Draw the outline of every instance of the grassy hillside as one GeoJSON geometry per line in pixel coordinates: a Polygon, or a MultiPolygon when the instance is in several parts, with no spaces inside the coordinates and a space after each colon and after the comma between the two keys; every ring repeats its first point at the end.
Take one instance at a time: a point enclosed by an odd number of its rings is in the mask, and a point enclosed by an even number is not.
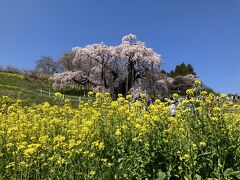
{"type": "Polygon", "coordinates": [[[46,89],[51,88],[51,85],[47,83],[42,82],[42,81],[25,76],[21,74],[17,74],[5,72],[0,72],[0,96],[8,96],[14,98],[18,98],[23,100],[24,104],[35,103],[39,103],[47,101],[52,101],[53,99],[41,94],[36,90],[39,89],[46,89]]]}

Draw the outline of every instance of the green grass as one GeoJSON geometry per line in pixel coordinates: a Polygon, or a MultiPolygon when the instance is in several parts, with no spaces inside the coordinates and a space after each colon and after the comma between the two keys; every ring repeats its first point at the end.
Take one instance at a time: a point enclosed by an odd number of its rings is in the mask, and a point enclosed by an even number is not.
{"type": "Polygon", "coordinates": [[[51,88],[51,84],[35,79],[25,76],[21,74],[17,74],[5,72],[0,72],[0,96],[8,96],[12,98],[17,98],[22,99],[25,105],[36,103],[36,104],[48,101],[49,103],[53,102],[53,98],[50,98],[45,95],[41,95],[37,90],[38,89],[46,89],[44,90],[51,88]]]}
{"type": "MultiPolygon", "coordinates": [[[[49,92],[49,88],[52,93],[56,92],[57,91],[53,89],[51,84],[43,81],[20,74],[5,72],[0,71],[0,97],[3,96],[7,96],[16,99],[20,99],[23,101],[23,105],[27,105],[38,104],[45,102],[49,102],[51,104],[55,104],[53,96],[49,97],[47,93],[42,93],[42,94],[37,90],[41,89],[49,92]]],[[[84,91],[79,89],[64,89],[58,91],[66,95],[75,96],[82,96],[82,100],[87,100],[88,98],[87,97],[83,97],[84,91]]],[[[77,107],[79,103],[80,102],[76,99],[71,101],[71,103],[73,107],[77,107]]]]}

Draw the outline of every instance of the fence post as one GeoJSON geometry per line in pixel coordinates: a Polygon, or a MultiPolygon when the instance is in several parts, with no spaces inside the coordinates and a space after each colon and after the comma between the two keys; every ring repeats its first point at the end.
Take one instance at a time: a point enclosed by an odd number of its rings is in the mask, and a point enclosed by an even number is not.
{"type": "Polygon", "coordinates": [[[40,90],[41,95],[43,92],[42,87],[40,90]]]}
{"type": "Polygon", "coordinates": [[[51,96],[50,87],[49,89],[49,98],[51,96]]]}
{"type": "Polygon", "coordinates": [[[65,96],[64,93],[62,97],[64,100],[65,96]]]}
{"type": "Polygon", "coordinates": [[[79,96],[79,101],[81,101],[81,96],[79,96]]]}

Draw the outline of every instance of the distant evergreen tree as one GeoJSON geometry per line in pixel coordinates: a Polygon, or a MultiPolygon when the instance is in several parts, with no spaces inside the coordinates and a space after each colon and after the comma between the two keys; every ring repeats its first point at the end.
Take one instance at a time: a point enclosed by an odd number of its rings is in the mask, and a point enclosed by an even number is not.
{"type": "Polygon", "coordinates": [[[160,72],[160,73],[164,74],[168,74],[167,73],[163,68],[160,72]]]}
{"type": "Polygon", "coordinates": [[[180,63],[182,64],[176,65],[175,70],[169,71],[171,72],[167,74],[171,77],[182,76],[184,76],[190,74],[196,75],[196,71],[195,73],[193,66],[191,64],[187,64],[187,65],[184,63],[180,63]]]}
{"type": "Polygon", "coordinates": [[[210,93],[214,94],[218,94],[214,91],[215,90],[211,88],[206,86],[207,87],[205,87],[201,90],[207,91],[210,95],[210,93]]]}
{"type": "Polygon", "coordinates": [[[191,74],[196,75],[196,71],[195,73],[193,66],[190,64],[188,64],[187,67],[188,74],[191,74]]]}
{"type": "Polygon", "coordinates": [[[175,73],[175,72],[176,71],[172,70],[168,73],[166,74],[169,75],[167,76],[174,77],[175,73]]]}

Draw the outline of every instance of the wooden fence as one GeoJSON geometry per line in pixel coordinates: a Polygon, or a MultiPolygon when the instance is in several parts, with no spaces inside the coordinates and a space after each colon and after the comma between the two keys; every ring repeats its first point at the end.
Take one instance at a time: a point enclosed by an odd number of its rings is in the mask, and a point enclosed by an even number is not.
{"type": "MultiPolygon", "coordinates": [[[[62,98],[65,99],[69,99],[75,101],[85,101],[93,98],[88,97],[76,96],[67,95],[60,93],[62,94],[62,98]]],[[[37,89],[37,90],[40,94],[45,95],[49,97],[55,96],[53,95],[57,92],[51,92],[51,90],[49,87],[48,91],[41,89],[37,89]]]]}

